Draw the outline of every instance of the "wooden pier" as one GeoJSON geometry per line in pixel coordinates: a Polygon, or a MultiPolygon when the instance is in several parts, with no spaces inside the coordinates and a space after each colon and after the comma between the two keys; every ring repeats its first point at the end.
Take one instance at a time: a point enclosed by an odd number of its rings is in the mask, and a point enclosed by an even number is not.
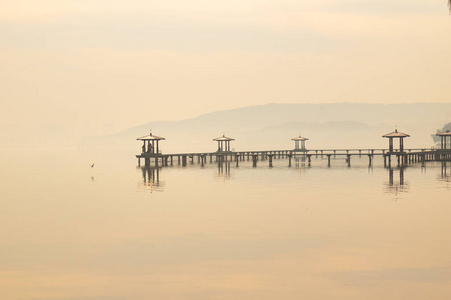
{"type": "Polygon", "coordinates": [[[240,151],[228,151],[212,152],[190,153],[164,154],[158,153],[142,153],[136,156],[138,159],[138,166],[141,166],[141,158],[146,166],[167,166],[176,164],[183,166],[196,163],[200,165],[216,162],[233,161],[238,167],[241,161],[252,161],[255,168],[260,161],[268,161],[269,166],[272,166],[274,159],[283,158],[288,159],[288,166],[291,166],[292,158],[304,157],[310,165],[312,156],[314,157],[327,158],[330,167],[332,157],[344,157],[347,164],[351,166],[352,157],[368,157],[368,165],[372,165],[375,156],[382,156],[384,159],[384,166],[389,167],[396,164],[398,166],[430,161],[451,161],[451,149],[434,149],[428,150],[424,148],[422,149],[406,149],[403,151],[393,151],[391,152],[387,149],[313,149],[302,152],[291,150],[240,151]]]}
{"type": "Polygon", "coordinates": [[[176,164],[185,166],[196,162],[202,166],[207,163],[220,162],[229,162],[234,161],[237,167],[241,161],[251,161],[256,168],[259,161],[267,161],[271,168],[273,164],[273,159],[284,158],[288,158],[288,166],[291,167],[292,158],[297,158],[301,157],[305,158],[310,166],[312,156],[324,158],[327,157],[329,167],[331,164],[331,157],[335,157],[339,156],[344,157],[347,164],[350,168],[352,156],[367,156],[369,167],[373,164],[375,155],[383,157],[385,167],[392,167],[392,165],[403,166],[420,162],[423,163],[427,161],[451,161],[451,145],[447,149],[447,137],[449,137],[451,142],[451,132],[437,134],[441,136],[441,144],[440,149],[425,149],[427,148],[407,149],[404,148],[404,139],[410,136],[397,130],[382,136],[389,139],[389,149],[364,149],[360,148],[348,149],[306,149],[305,142],[308,138],[299,136],[292,139],[295,143],[295,148],[291,150],[236,151],[231,151],[230,143],[233,139],[224,135],[212,140],[218,143],[218,150],[214,152],[162,154],[159,148],[159,141],[165,140],[165,138],[150,134],[136,139],[143,142],[142,153],[136,156],[138,159],[138,166],[141,166],[141,159],[143,159],[145,166],[152,166],[159,167],[172,165],[176,164]],[[399,138],[399,149],[394,149],[393,140],[399,138]],[[301,141],[301,147],[298,146],[301,141]]]}

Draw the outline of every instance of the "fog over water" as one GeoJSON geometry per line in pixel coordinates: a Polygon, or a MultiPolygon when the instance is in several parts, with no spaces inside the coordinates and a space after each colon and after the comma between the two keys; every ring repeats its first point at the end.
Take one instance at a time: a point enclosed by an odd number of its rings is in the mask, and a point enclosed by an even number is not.
{"type": "Polygon", "coordinates": [[[141,149],[135,149],[50,148],[22,149],[2,149],[0,241],[2,252],[0,259],[0,298],[7,299],[272,299],[279,297],[286,299],[381,299],[445,299],[451,296],[449,289],[451,274],[451,226],[448,212],[451,208],[451,165],[434,162],[389,170],[383,167],[382,157],[376,158],[372,167],[368,167],[368,156],[353,156],[349,168],[342,157],[331,158],[331,167],[327,167],[327,159],[313,156],[310,166],[302,158],[293,160],[290,168],[287,159],[274,159],[272,168],[263,160],[253,169],[251,161],[230,162],[223,165],[207,161],[203,168],[195,161],[185,167],[175,165],[156,169],[138,167],[134,155],[141,149]]]}

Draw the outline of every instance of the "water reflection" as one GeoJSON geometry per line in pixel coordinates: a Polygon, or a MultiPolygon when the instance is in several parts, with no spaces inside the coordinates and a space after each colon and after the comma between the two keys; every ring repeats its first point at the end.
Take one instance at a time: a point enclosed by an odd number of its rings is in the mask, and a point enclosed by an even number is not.
{"type": "MultiPolygon", "coordinates": [[[[438,175],[438,180],[441,181],[448,183],[451,183],[451,164],[449,167],[446,162],[442,162],[441,167],[441,172],[439,176],[438,175]]],[[[450,185],[447,185],[447,187],[450,187],[450,185]]]]}
{"type": "Polygon", "coordinates": [[[386,186],[385,191],[389,193],[393,193],[396,195],[400,194],[398,193],[408,192],[410,189],[409,183],[404,180],[405,167],[401,165],[401,167],[396,168],[397,173],[399,173],[399,180],[395,180],[395,169],[393,168],[389,168],[388,171],[389,175],[389,179],[387,183],[386,181],[385,188],[386,186]]]}
{"type": "MultiPolygon", "coordinates": [[[[294,161],[294,167],[299,169],[300,168],[305,168],[306,164],[306,157],[307,156],[303,155],[299,157],[295,156],[294,161]]],[[[308,163],[308,166],[310,166],[310,163],[308,163]]]]}
{"type": "MultiPolygon", "coordinates": [[[[405,180],[405,175],[407,166],[400,166],[383,169],[388,172],[388,180],[383,182],[384,192],[394,194],[396,197],[402,193],[410,192],[410,182],[405,180]]],[[[224,180],[229,180],[234,178],[234,171],[232,169],[238,170],[240,166],[248,167],[252,166],[252,161],[240,161],[223,159],[219,159],[209,164],[202,164],[201,170],[205,168],[209,169],[217,167],[214,178],[224,180]]],[[[163,191],[165,183],[160,180],[160,173],[163,167],[146,166],[137,168],[142,172],[142,181],[139,187],[144,190],[157,191],[163,191]]],[[[315,169],[315,162],[313,165],[307,156],[293,156],[291,160],[286,159],[287,165],[283,162],[277,164],[274,166],[280,170],[280,166],[287,166],[293,170],[306,171],[310,169],[315,169]]],[[[445,188],[451,188],[451,163],[442,161],[440,173],[438,168],[432,168],[437,171],[436,180],[442,182],[446,183],[445,188]]],[[[368,174],[372,175],[380,169],[371,164],[367,166],[368,174]]],[[[413,168],[413,170],[421,170],[422,175],[426,173],[426,163],[422,163],[420,168],[413,168]]],[[[262,173],[268,170],[261,160],[261,163],[254,168],[262,168],[262,173]]],[[[328,169],[335,169],[333,165],[328,164],[328,169]]],[[[319,168],[324,169],[324,164],[319,168]]],[[[94,182],[94,176],[90,179],[94,182]]]]}
{"type": "Polygon", "coordinates": [[[218,160],[217,165],[217,171],[218,169],[217,178],[219,178],[224,180],[228,180],[232,178],[231,173],[231,162],[226,160],[218,160]]]}
{"type": "Polygon", "coordinates": [[[142,183],[140,186],[142,190],[159,191],[163,191],[165,184],[162,180],[160,183],[160,171],[161,167],[157,167],[145,166],[144,167],[140,167],[140,168],[142,172],[142,179],[143,177],[142,183]]]}

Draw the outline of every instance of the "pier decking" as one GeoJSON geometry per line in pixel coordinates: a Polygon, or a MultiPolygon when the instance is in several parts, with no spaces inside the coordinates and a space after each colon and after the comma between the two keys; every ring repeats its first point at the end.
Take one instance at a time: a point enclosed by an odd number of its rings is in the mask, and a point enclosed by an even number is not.
{"type": "Polygon", "coordinates": [[[441,139],[440,149],[415,148],[407,149],[404,148],[404,139],[411,136],[396,130],[381,137],[389,139],[389,149],[378,149],[374,148],[366,149],[360,148],[338,149],[306,149],[305,142],[309,139],[300,135],[292,139],[295,143],[295,148],[290,150],[236,151],[231,151],[230,142],[236,140],[223,135],[212,140],[219,144],[216,152],[185,153],[171,154],[162,154],[159,149],[159,141],[165,140],[165,138],[151,134],[136,139],[143,142],[142,153],[136,156],[138,159],[138,166],[141,166],[141,159],[144,159],[145,165],[148,166],[154,165],[155,167],[173,165],[175,162],[179,165],[186,166],[189,159],[192,165],[197,157],[197,163],[204,165],[208,159],[211,164],[214,158],[215,162],[231,161],[235,161],[237,167],[240,161],[251,160],[255,168],[259,160],[263,161],[268,160],[269,166],[272,166],[273,158],[288,158],[288,166],[291,166],[291,161],[293,157],[301,157],[306,158],[310,166],[312,156],[319,157],[327,157],[329,167],[331,163],[331,157],[344,156],[349,167],[351,166],[351,157],[366,155],[370,166],[372,165],[374,156],[383,156],[385,167],[392,167],[392,157],[397,161],[397,166],[429,161],[451,161],[451,146],[447,149],[447,137],[451,138],[451,134],[449,131],[437,134],[441,139]],[[399,149],[394,149],[393,139],[399,139],[399,149]],[[298,146],[301,141],[301,147],[298,146]]]}
{"type": "Polygon", "coordinates": [[[389,149],[312,149],[300,151],[298,150],[274,150],[252,151],[225,151],[171,154],[153,153],[142,153],[136,156],[138,159],[138,165],[141,166],[141,159],[144,160],[145,165],[163,166],[167,166],[175,164],[186,166],[189,161],[192,165],[195,162],[202,165],[208,162],[235,161],[238,167],[240,161],[248,161],[252,160],[254,166],[257,166],[258,161],[267,161],[271,167],[274,158],[287,158],[290,167],[292,157],[305,157],[310,164],[311,162],[311,157],[327,157],[329,166],[331,162],[331,157],[345,157],[349,167],[351,163],[352,156],[367,156],[369,165],[372,164],[374,156],[383,156],[385,166],[392,166],[392,159],[396,160],[397,165],[403,165],[429,161],[451,161],[451,149],[434,149],[418,148],[414,149],[404,149],[404,151],[389,151],[389,149]]]}

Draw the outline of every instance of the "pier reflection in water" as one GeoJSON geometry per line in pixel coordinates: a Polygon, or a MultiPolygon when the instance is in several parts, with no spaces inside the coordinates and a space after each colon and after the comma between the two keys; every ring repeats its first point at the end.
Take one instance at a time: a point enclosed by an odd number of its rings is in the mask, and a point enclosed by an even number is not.
{"type": "MultiPolygon", "coordinates": [[[[300,154],[292,157],[287,165],[288,158],[274,159],[274,162],[278,162],[273,165],[272,162],[268,165],[269,169],[276,168],[284,168],[304,170],[311,169],[324,169],[327,165],[327,169],[333,169],[345,167],[351,170],[354,168],[360,169],[365,166],[368,170],[368,174],[374,174],[374,164],[368,165],[364,163],[358,164],[354,167],[350,167],[348,160],[341,158],[335,159],[336,161],[331,167],[330,158],[324,159],[318,157],[313,168],[310,159],[305,155],[300,154]],[[323,164],[317,164],[322,161],[323,164]],[[342,162],[340,165],[337,161],[342,162]]],[[[207,169],[216,166],[216,173],[215,178],[226,180],[232,179],[235,172],[241,167],[245,169],[250,167],[255,168],[255,161],[242,161],[239,166],[237,161],[232,160],[225,158],[220,158],[215,161],[196,164],[190,161],[189,168],[193,168],[207,169]]],[[[399,166],[397,167],[384,167],[388,176],[388,180],[383,183],[385,192],[394,194],[396,197],[401,193],[405,193],[410,191],[410,183],[405,179],[405,175],[407,168],[413,168],[408,166],[399,166]]],[[[160,180],[160,174],[163,168],[161,167],[146,166],[144,167],[139,167],[142,173],[142,181],[141,188],[153,191],[164,191],[165,182],[160,180]]],[[[441,162],[441,172],[437,176],[437,180],[447,182],[451,182],[451,167],[449,162],[441,162]]],[[[421,168],[421,173],[426,173],[426,163],[423,162],[417,165],[421,168]]],[[[383,169],[381,165],[375,166],[379,170],[383,169]]]]}
{"type": "Polygon", "coordinates": [[[438,178],[438,180],[443,181],[449,183],[451,183],[451,163],[443,162],[441,164],[441,172],[438,178]]]}
{"type": "Polygon", "coordinates": [[[218,160],[217,165],[217,170],[218,170],[217,174],[217,178],[224,179],[222,180],[227,180],[231,179],[231,162],[226,160],[218,160]]]}
{"type": "Polygon", "coordinates": [[[165,182],[160,182],[160,175],[161,167],[157,167],[145,166],[143,167],[138,167],[138,169],[141,169],[142,175],[142,182],[140,186],[140,188],[144,190],[157,191],[163,191],[165,184],[165,182]]]}
{"type": "MultiPolygon", "coordinates": [[[[297,168],[304,168],[306,166],[306,162],[307,160],[305,155],[300,155],[302,156],[295,156],[294,161],[294,167],[297,168]]],[[[307,165],[310,166],[310,164],[307,165]]]]}
{"type": "MultiPolygon", "coordinates": [[[[269,169],[274,168],[284,168],[304,170],[311,169],[322,169],[326,167],[333,170],[337,168],[345,167],[349,169],[366,167],[370,176],[374,171],[374,164],[366,164],[366,161],[362,160],[356,163],[355,167],[350,167],[348,159],[338,158],[332,158],[336,162],[331,166],[331,157],[323,158],[317,158],[313,167],[310,159],[305,155],[295,155],[291,158],[278,158],[274,157],[274,165],[272,161],[267,165],[269,169]]],[[[226,180],[232,179],[235,171],[241,167],[246,169],[250,167],[255,168],[256,162],[251,160],[249,161],[242,160],[239,165],[237,160],[229,159],[226,157],[209,162],[203,161],[199,164],[195,164],[191,161],[188,168],[193,168],[207,169],[216,166],[216,173],[215,178],[226,180]]],[[[405,179],[405,175],[407,168],[413,168],[410,166],[401,166],[395,167],[384,167],[388,176],[388,180],[383,183],[385,192],[393,194],[397,196],[402,193],[406,193],[410,191],[410,182],[405,179]]],[[[140,168],[142,173],[142,181],[141,188],[153,191],[164,191],[165,182],[160,181],[160,175],[162,167],[157,168],[148,166],[140,168]]],[[[451,182],[451,168],[449,162],[441,162],[441,172],[437,176],[437,181],[451,182]]],[[[416,165],[421,168],[421,173],[426,173],[426,163],[423,162],[416,165]]],[[[382,166],[376,164],[376,168],[381,170],[382,166]]],[[[257,161],[264,161],[268,159],[261,158],[257,161]]]]}
{"type": "Polygon", "coordinates": [[[386,192],[393,193],[398,196],[398,193],[407,192],[409,191],[410,187],[409,188],[409,183],[405,181],[404,175],[406,167],[400,166],[402,167],[394,168],[389,168],[388,171],[389,180],[386,183],[386,192]],[[398,173],[399,173],[399,180],[394,179],[395,175],[393,174],[398,173]]]}

